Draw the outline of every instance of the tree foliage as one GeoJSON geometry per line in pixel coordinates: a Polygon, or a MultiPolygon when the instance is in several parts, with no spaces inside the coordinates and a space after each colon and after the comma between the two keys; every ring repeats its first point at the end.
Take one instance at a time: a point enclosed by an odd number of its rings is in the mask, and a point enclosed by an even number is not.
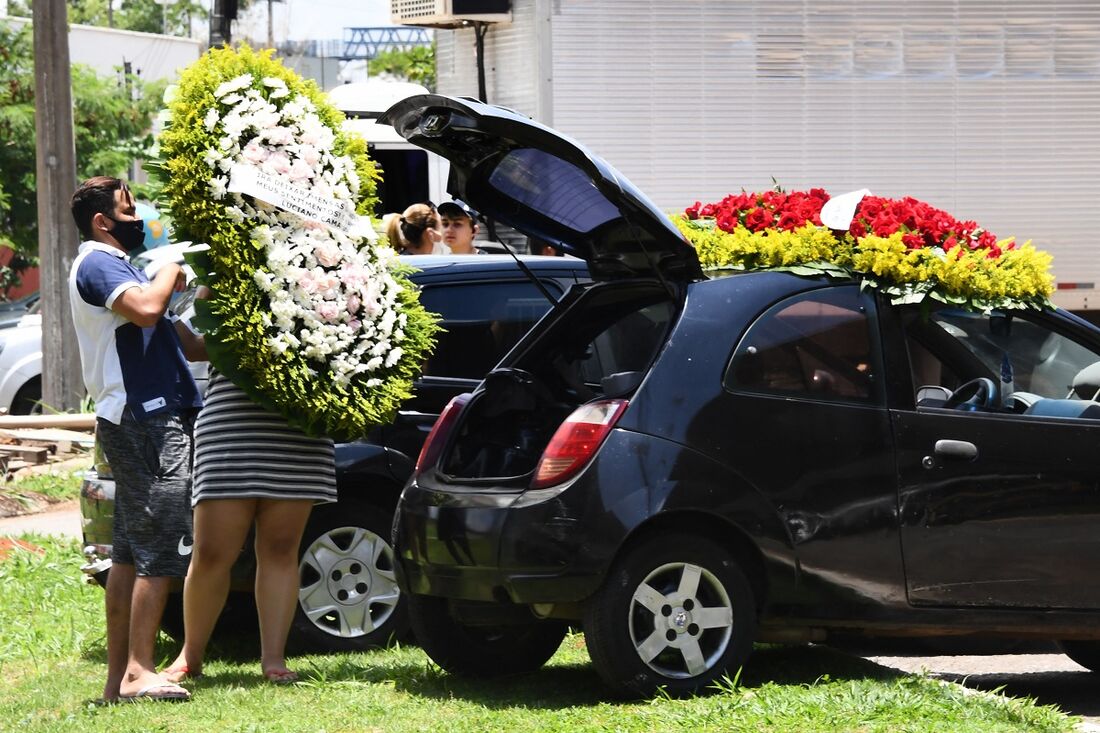
{"type": "Polygon", "coordinates": [[[368,71],[371,76],[389,75],[401,79],[420,84],[431,90],[435,89],[436,77],[435,44],[431,46],[418,46],[405,50],[391,50],[381,53],[369,62],[368,71]]]}
{"type": "MultiPolygon", "coordinates": [[[[36,190],[35,95],[32,30],[29,24],[18,30],[0,21],[0,246],[9,246],[25,260],[34,261],[38,246],[36,190]]],[[[151,122],[161,103],[163,83],[147,84],[135,77],[102,78],[88,67],[73,65],[72,70],[74,133],[78,178],[101,174],[126,176],[134,159],[151,144],[151,122]]]]}
{"type": "MultiPolygon", "coordinates": [[[[153,0],[124,0],[120,3],[115,0],[67,0],[69,23],[117,28],[127,30],[174,35],[190,36],[192,21],[205,22],[208,14],[208,3],[197,0],[178,0],[166,5],[153,0]]],[[[32,4],[26,0],[12,0],[8,8],[11,15],[30,17],[33,13],[32,4]]]]}

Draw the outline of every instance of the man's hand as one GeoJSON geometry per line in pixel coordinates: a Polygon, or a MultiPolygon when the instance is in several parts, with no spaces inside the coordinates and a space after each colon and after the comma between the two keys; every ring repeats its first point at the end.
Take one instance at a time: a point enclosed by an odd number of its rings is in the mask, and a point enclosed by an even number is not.
{"type": "Polygon", "coordinates": [[[112,304],[112,310],[136,325],[143,328],[154,326],[166,312],[172,293],[181,290],[185,284],[185,277],[180,266],[175,263],[167,263],[159,269],[151,283],[145,287],[135,286],[120,294],[112,304]]]}

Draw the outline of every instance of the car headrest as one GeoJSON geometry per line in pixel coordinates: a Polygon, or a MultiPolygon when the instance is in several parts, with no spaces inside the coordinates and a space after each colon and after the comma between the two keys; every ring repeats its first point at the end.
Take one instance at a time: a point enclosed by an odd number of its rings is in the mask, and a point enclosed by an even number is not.
{"type": "Polygon", "coordinates": [[[1087,400],[1061,399],[1042,399],[1029,406],[1023,414],[1031,416],[1067,418],[1100,419],[1100,403],[1087,400]]]}
{"type": "Polygon", "coordinates": [[[1072,386],[1073,392],[1083,400],[1095,400],[1100,393],[1100,362],[1096,362],[1084,368],[1074,376],[1072,386]]]}

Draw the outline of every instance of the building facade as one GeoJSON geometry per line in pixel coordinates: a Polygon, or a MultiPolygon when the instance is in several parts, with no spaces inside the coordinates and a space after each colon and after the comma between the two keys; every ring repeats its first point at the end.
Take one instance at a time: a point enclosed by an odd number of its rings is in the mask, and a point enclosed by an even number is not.
{"type": "MultiPolygon", "coordinates": [[[[1077,310],[1100,310],[1100,249],[1093,242],[1094,213],[1100,198],[1100,2],[1074,0],[1027,3],[1016,0],[736,0],[512,0],[512,23],[491,26],[485,38],[486,92],[490,102],[514,108],[585,142],[669,211],[745,189],[823,187],[835,194],[866,187],[878,196],[915,196],[1005,237],[1027,240],[1054,254],[1058,304],[1077,310]]],[[[438,89],[443,93],[476,96],[478,87],[474,31],[464,30],[438,32],[438,89]]]]}

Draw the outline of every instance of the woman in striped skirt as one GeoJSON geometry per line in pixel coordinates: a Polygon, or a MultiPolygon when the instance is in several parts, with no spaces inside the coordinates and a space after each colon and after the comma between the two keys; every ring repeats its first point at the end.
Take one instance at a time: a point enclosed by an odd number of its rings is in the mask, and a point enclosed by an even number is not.
{"type": "Polygon", "coordinates": [[[185,642],[179,657],[162,673],[174,682],[201,674],[206,645],[227,598],[231,568],[238,557],[251,526],[255,525],[255,595],[261,638],[261,667],[266,680],[277,683],[295,682],[297,675],[286,667],[285,646],[297,602],[299,544],[313,504],[337,500],[333,442],[327,438],[311,438],[288,425],[285,419],[254,404],[245,393],[223,375],[215,373],[210,380],[204,407],[195,425],[195,461],[193,473],[194,547],[184,590],[185,642]]]}

